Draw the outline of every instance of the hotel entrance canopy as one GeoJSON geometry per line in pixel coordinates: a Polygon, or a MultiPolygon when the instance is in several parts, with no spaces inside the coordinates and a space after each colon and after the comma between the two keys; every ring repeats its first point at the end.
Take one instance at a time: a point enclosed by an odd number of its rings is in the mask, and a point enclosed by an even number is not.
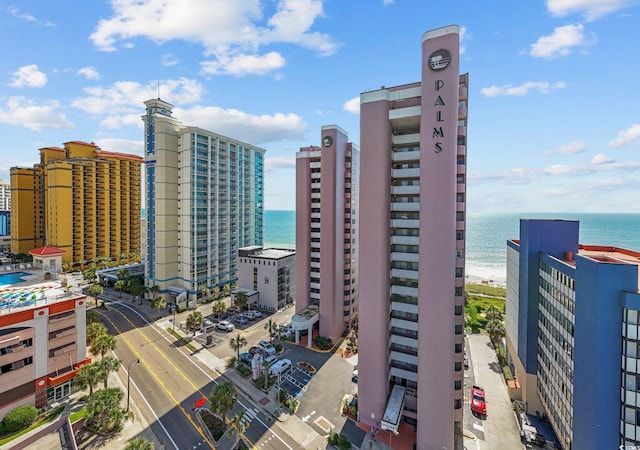
{"type": "Polygon", "coordinates": [[[394,385],[394,386],[388,400],[381,424],[381,429],[385,430],[389,430],[397,434],[400,423],[401,414],[404,406],[405,388],[399,385],[394,385]]]}

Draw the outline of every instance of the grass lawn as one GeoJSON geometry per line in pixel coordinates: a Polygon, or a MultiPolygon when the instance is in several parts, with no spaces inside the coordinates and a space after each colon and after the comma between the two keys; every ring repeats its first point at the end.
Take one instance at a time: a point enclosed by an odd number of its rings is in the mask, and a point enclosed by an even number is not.
{"type": "Polygon", "coordinates": [[[43,416],[42,420],[36,422],[27,428],[24,429],[1,439],[0,440],[0,446],[1,446],[41,426],[51,422],[61,414],[64,409],[64,406],[62,406],[48,413],[47,415],[43,416]]]}
{"type": "Polygon", "coordinates": [[[485,315],[488,308],[493,306],[503,313],[505,313],[506,289],[502,287],[489,286],[480,284],[466,284],[465,288],[467,300],[464,309],[465,315],[468,319],[465,325],[466,330],[476,333],[485,331],[487,320],[485,315]]]}

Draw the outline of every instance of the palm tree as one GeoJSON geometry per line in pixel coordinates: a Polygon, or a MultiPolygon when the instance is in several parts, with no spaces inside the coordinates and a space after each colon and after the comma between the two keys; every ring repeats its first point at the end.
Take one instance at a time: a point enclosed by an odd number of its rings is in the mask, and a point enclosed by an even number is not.
{"type": "Polygon", "coordinates": [[[121,299],[122,295],[123,290],[124,291],[126,284],[125,280],[119,280],[115,282],[114,286],[116,290],[120,292],[119,298],[120,297],[121,299]]]}
{"type": "Polygon", "coordinates": [[[128,277],[129,273],[127,269],[123,268],[122,268],[117,271],[117,278],[120,280],[124,280],[128,277]]]}
{"type": "Polygon", "coordinates": [[[266,322],[263,328],[268,331],[269,335],[269,341],[272,342],[272,338],[279,332],[279,327],[277,323],[270,318],[269,319],[267,323],[266,322]]]}
{"type": "Polygon", "coordinates": [[[497,348],[497,344],[500,338],[502,338],[505,334],[505,327],[502,321],[497,319],[493,319],[487,322],[486,329],[487,333],[489,334],[493,344],[497,348]]]}
{"type": "Polygon", "coordinates": [[[186,323],[187,328],[193,332],[194,336],[197,329],[199,329],[202,327],[203,319],[202,313],[199,311],[194,311],[187,316],[186,323]]]}
{"type": "Polygon", "coordinates": [[[228,297],[230,293],[230,286],[227,284],[225,284],[223,288],[223,293],[225,297],[228,297]]]}
{"type": "Polygon", "coordinates": [[[86,314],[86,324],[87,326],[95,322],[100,322],[99,316],[94,312],[92,311],[87,311],[86,314]]]}
{"type": "Polygon", "coordinates": [[[134,296],[139,297],[142,299],[143,298],[146,291],[146,290],[145,286],[140,284],[136,284],[133,288],[132,292],[134,296]]]}
{"type": "Polygon", "coordinates": [[[233,447],[237,450],[239,447],[240,437],[245,431],[247,427],[247,424],[244,419],[245,411],[242,411],[231,418],[228,424],[231,430],[236,431],[235,446],[233,447]]]}
{"type": "Polygon", "coordinates": [[[215,314],[219,315],[223,314],[226,310],[227,309],[226,305],[223,300],[218,300],[213,303],[212,308],[212,313],[215,314]]]}
{"type": "Polygon", "coordinates": [[[216,285],[213,289],[213,294],[215,299],[219,299],[218,298],[220,294],[220,288],[217,286],[216,285]]]}
{"type": "Polygon", "coordinates": [[[137,437],[130,441],[124,448],[124,450],[154,450],[154,444],[146,439],[142,437],[137,437]]]}
{"type": "Polygon", "coordinates": [[[149,292],[152,294],[152,298],[156,298],[159,291],[159,287],[157,285],[153,285],[153,286],[149,288],[149,292]]]}
{"type": "Polygon", "coordinates": [[[125,420],[129,415],[125,409],[120,406],[124,396],[124,392],[116,388],[109,388],[95,392],[95,395],[89,397],[86,404],[86,417],[85,424],[92,429],[102,433],[121,430],[125,420]]]}
{"type": "Polygon", "coordinates": [[[210,410],[212,413],[221,415],[224,421],[226,418],[227,413],[233,409],[237,402],[238,392],[234,383],[230,381],[226,381],[216,385],[212,390],[209,397],[210,406],[210,410]]]}
{"type": "Polygon", "coordinates": [[[199,289],[202,296],[203,301],[207,299],[210,293],[208,288],[206,285],[202,285],[199,289]]]}
{"type": "Polygon", "coordinates": [[[94,339],[90,348],[90,352],[96,357],[99,353],[102,359],[106,353],[115,349],[117,344],[116,338],[109,334],[103,334],[98,336],[94,339]]]}
{"type": "Polygon", "coordinates": [[[241,292],[236,293],[234,301],[234,304],[242,309],[243,308],[247,305],[248,300],[245,292],[239,291],[241,292]]]}
{"type": "Polygon", "coordinates": [[[96,339],[97,337],[102,335],[107,334],[107,330],[105,326],[100,322],[93,322],[86,327],[86,339],[88,344],[92,344],[96,339]]]}
{"type": "Polygon", "coordinates": [[[493,320],[497,320],[501,321],[503,320],[503,316],[502,311],[492,304],[487,310],[486,313],[486,317],[488,321],[493,320]]]}
{"type": "Polygon", "coordinates": [[[237,355],[237,359],[239,359],[239,355],[240,351],[241,348],[247,345],[247,340],[239,334],[234,338],[232,337],[229,342],[230,346],[236,351],[237,355]]]}
{"type": "Polygon", "coordinates": [[[118,255],[119,261],[120,264],[128,262],[127,261],[127,255],[124,253],[122,253],[118,255]]]}
{"type": "Polygon", "coordinates": [[[151,307],[155,309],[156,309],[156,318],[160,317],[159,316],[159,310],[166,307],[168,305],[167,304],[166,300],[162,297],[155,297],[151,302],[151,307]]]}
{"type": "Polygon", "coordinates": [[[84,365],[78,370],[76,374],[75,381],[76,385],[81,389],[89,388],[89,396],[93,396],[93,390],[98,384],[100,380],[100,372],[98,366],[94,363],[84,365]]]}
{"type": "Polygon", "coordinates": [[[99,361],[95,363],[98,367],[99,377],[104,383],[105,390],[108,386],[107,385],[109,374],[118,370],[120,363],[117,359],[111,356],[106,356],[99,361]]]}
{"type": "Polygon", "coordinates": [[[97,297],[103,294],[104,290],[104,288],[99,284],[93,284],[93,285],[89,287],[88,291],[89,295],[93,297],[97,297]]]}

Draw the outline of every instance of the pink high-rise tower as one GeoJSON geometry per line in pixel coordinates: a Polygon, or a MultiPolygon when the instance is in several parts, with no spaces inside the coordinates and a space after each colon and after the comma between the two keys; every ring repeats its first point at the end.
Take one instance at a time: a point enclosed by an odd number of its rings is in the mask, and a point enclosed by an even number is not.
{"type": "Polygon", "coordinates": [[[461,443],[463,393],[465,228],[467,97],[468,74],[459,75],[459,28],[453,25],[426,32],[422,38],[422,73],[420,82],[361,93],[361,152],[360,221],[359,250],[360,299],[359,306],[359,384],[358,409],[360,423],[399,433],[402,421],[415,426],[417,449],[454,449],[454,441],[461,443]]]}

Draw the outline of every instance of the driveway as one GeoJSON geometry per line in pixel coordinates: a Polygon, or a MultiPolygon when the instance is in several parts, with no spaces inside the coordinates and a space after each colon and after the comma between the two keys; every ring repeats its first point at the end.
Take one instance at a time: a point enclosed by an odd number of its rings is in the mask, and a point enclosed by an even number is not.
{"type": "Polygon", "coordinates": [[[512,450],[525,448],[520,440],[519,429],[512,407],[505,382],[493,348],[487,335],[479,334],[472,334],[467,337],[468,351],[471,362],[470,368],[472,372],[468,379],[466,389],[470,388],[469,384],[475,384],[484,388],[487,401],[487,419],[481,420],[471,414],[468,396],[466,397],[464,414],[472,421],[471,427],[467,426],[469,421],[465,420],[466,428],[478,436],[477,448],[481,449],[512,450]]]}

